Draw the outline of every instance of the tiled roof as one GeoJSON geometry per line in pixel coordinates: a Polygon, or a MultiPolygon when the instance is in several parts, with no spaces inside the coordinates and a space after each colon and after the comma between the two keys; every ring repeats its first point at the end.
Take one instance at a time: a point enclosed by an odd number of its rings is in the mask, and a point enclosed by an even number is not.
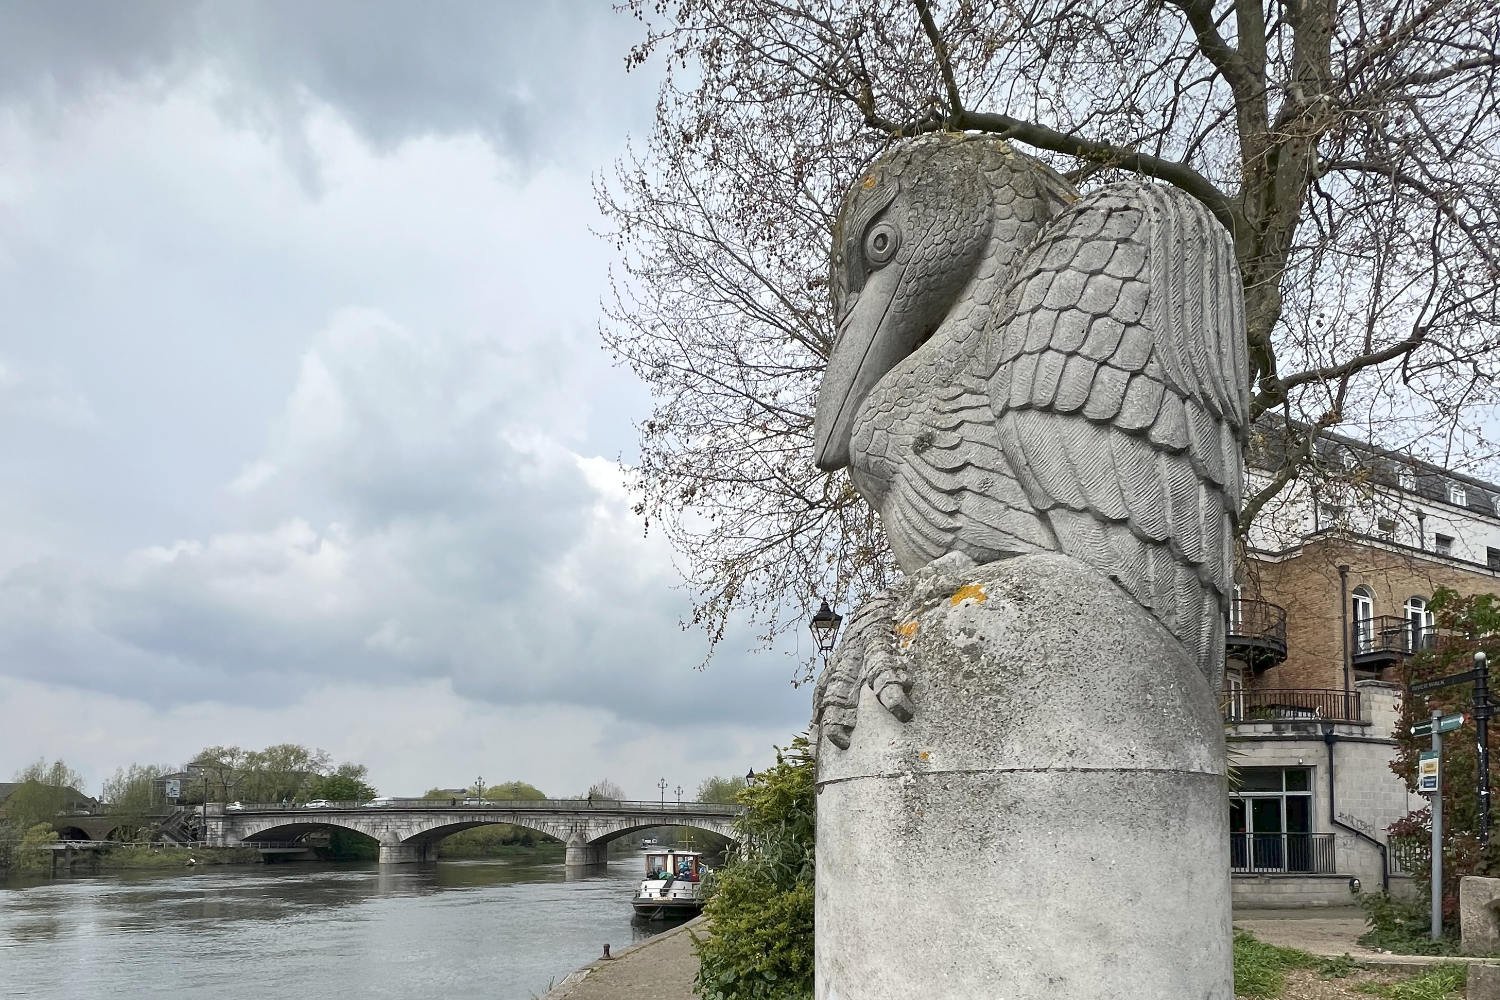
{"type": "MultiPolygon", "coordinates": [[[[1366,469],[1373,484],[1414,493],[1427,500],[1452,505],[1450,486],[1457,485],[1464,487],[1464,505],[1470,512],[1500,518],[1500,485],[1463,474],[1335,432],[1323,431],[1315,447],[1321,464],[1332,467],[1344,466],[1347,457],[1355,467],[1366,469]],[[1412,476],[1411,486],[1404,485],[1399,479],[1404,471],[1412,476]]],[[[1290,443],[1281,421],[1263,418],[1257,423],[1252,440],[1250,465],[1264,469],[1276,469],[1285,463],[1290,443]]]]}

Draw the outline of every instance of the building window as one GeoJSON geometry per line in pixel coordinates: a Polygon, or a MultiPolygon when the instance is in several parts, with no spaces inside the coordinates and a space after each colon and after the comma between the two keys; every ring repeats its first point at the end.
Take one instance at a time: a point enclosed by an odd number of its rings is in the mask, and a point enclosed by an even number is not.
{"type": "Polygon", "coordinates": [[[1500,570],[1500,549],[1493,547],[1486,547],[1486,563],[1488,567],[1493,570],[1500,570]]]}
{"type": "Polygon", "coordinates": [[[1239,871],[1332,872],[1331,835],[1313,835],[1312,773],[1310,768],[1243,768],[1238,772],[1239,782],[1230,799],[1230,822],[1232,870],[1239,871]]]}
{"type": "Polygon", "coordinates": [[[1414,472],[1409,469],[1402,468],[1398,472],[1398,487],[1403,490],[1408,491],[1415,491],[1416,487],[1416,478],[1414,472]]]}
{"type": "Polygon", "coordinates": [[[1396,529],[1396,522],[1395,518],[1389,517],[1378,517],[1376,526],[1378,537],[1386,541],[1394,541],[1396,529]]]}
{"type": "Polygon", "coordinates": [[[1372,648],[1374,608],[1373,594],[1366,586],[1358,586],[1351,594],[1350,620],[1354,637],[1355,653],[1367,652],[1372,648]]]}
{"type": "Polygon", "coordinates": [[[1448,494],[1450,502],[1456,505],[1463,507],[1467,507],[1467,496],[1465,486],[1458,484],[1450,484],[1448,494]]]}
{"type": "Polygon", "coordinates": [[[1338,504],[1323,502],[1318,505],[1320,528],[1330,528],[1337,527],[1342,519],[1344,508],[1338,504]]]}
{"type": "Polygon", "coordinates": [[[1451,556],[1454,540],[1453,536],[1437,533],[1434,536],[1434,550],[1436,554],[1446,556],[1451,556]]]}
{"type": "Polygon", "coordinates": [[[1225,718],[1230,721],[1240,721],[1244,719],[1245,713],[1244,680],[1243,669],[1237,666],[1228,666],[1225,673],[1225,718]]]}
{"type": "Polygon", "coordinates": [[[1407,622],[1406,648],[1410,653],[1430,648],[1432,644],[1433,626],[1433,614],[1428,608],[1428,602],[1424,598],[1413,596],[1406,601],[1404,609],[1407,622]]]}

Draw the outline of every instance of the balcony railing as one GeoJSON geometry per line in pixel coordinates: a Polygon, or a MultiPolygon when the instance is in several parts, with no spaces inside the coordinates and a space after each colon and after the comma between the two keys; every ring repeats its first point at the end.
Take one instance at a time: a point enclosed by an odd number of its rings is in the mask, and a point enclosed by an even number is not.
{"type": "Polygon", "coordinates": [[[1336,870],[1334,844],[1334,834],[1294,833],[1231,833],[1231,872],[1243,873],[1335,874],[1336,870]]]}
{"type": "Polygon", "coordinates": [[[1359,693],[1325,689],[1240,689],[1225,690],[1223,697],[1223,717],[1226,722],[1235,723],[1274,721],[1323,721],[1353,723],[1361,722],[1359,693]]]}
{"type": "Polygon", "coordinates": [[[1419,624],[1404,617],[1387,615],[1358,620],[1352,623],[1354,653],[1357,664],[1361,658],[1369,660],[1393,659],[1436,648],[1441,637],[1433,626],[1419,624]]]}
{"type": "Polygon", "coordinates": [[[1253,669],[1262,670],[1282,662],[1287,654],[1286,610],[1282,607],[1267,601],[1241,599],[1231,601],[1226,638],[1226,651],[1230,657],[1246,661],[1253,669]]]}

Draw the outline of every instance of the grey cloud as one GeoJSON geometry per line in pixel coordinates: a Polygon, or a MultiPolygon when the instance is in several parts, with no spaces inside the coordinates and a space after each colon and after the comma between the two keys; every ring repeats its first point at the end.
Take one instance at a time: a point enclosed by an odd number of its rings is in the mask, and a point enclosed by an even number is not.
{"type": "Polygon", "coordinates": [[[616,133],[620,119],[650,114],[649,81],[625,78],[623,56],[640,31],[638,24],[602,3],[468,0],[427,6],[386,0],[324,0],[314,3],[268,0],[256,3],[116,2],[109,0],[47,4],[18,1],[0,6],[0,94],[52,109],[121,84],[165,86],[202,67],[222,75],[230,87],[227,106],[278,128],[301,119],[310,100],[330,103],[376,145],[388,147],[411,137],[472,131],[486,136],[507,154],[520,160],[562,158],[593,141],[590,135],[608,123],[616,133]]]}
{"type": "Polygon", "coordinates": [[[0,652],[20,676],[46,680],[63,664],[67,683],[174,704],[230,691],[249,704],[283,704],[307,683],[353,679],[375,683],[449,676],[457,693],[498,704],[575,704],[655,721],[663,712],[698,726],[726,720],[754,723],[785,717],[797,699],[780,676],[731,661],[749,635],[732,635],[712,675],[693,672],[702,639],[672,627],[684,604],[659,541],[642,539],[623,490],[609,485],[608,465],[593,459],[593,475],[546,431],[548,410],[561,402],[531,364],[513,364],[515,351],[480,338],[422,338],[369,310],[348,310],[334,318],[309,351],[270,446],[240,487],[274,523],[141,550],[123,565],[94,575],[33,563],[0,578],[0,652]]]}

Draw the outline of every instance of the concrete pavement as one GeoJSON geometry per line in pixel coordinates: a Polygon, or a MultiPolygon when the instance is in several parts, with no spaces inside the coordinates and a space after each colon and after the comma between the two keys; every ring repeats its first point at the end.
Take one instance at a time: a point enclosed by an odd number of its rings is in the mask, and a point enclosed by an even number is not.
{"type": "MultiPolygon", "coordinates": [[[[702,916],[640,944],[618,951],[612,961],[598,960],[571,974],[541,1000],[695,1000],[691,984],[698,968],[690,933],[707,934],[702,916]]],[[[1234,926],[1272,944],[1300,949],[1317,955],[1336,957],[1347,954],[1361,964],[1414,971],[1439,962],[1463,961],[1492,964],[1494,960],[1400,956],[1379,952],[1360,945],[1357,939],[1366,929],[1364,913],[1357,906],[1309,909],[1243,909],[1234,911],[1234,926]]]]}
{"type": "Polygon", "coordinates": [[[571,974],[540,1000],[695,1000],[692,987],[698,964],[689,933],[695,932],[701,937],[708,932],[701,916],[638,944],[617,951],[611,960],[598,959],[571,974]]]}

